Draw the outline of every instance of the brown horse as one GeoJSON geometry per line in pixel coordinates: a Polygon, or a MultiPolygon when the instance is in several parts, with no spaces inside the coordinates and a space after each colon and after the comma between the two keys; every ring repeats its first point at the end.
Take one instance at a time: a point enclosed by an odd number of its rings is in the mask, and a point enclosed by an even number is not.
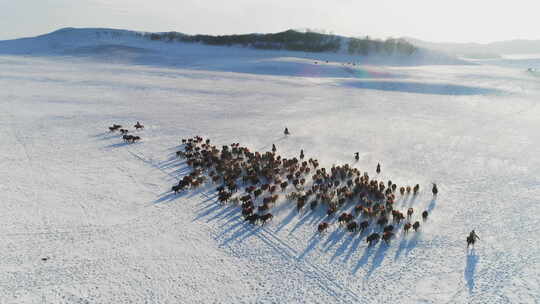
{"type": "Polygon", "coordinates": [[[260,216],[259,218],[262,223],[263,226],[267,221],[271,221],[273,219],[273,215],[271,213],[267,213],[267,214],[260,216]]]}
{"type": "Polygon", "coordinates": [[[408,208],[407,213],[407,219],[410,219],[412,216],[414,212],[413,208],[408,208]]]}
{"type": "Polygon", "coordinates": [[[375,243],[380,239],[380,235],[378,233],[374,233],[370,235],[366,238],[366,242],[370,245],[367,246],[371,246],[375,243]]]}
{"type": "Polygon", "coordinates": [[[404,226],[404,233],[407,234],[409,230],[410,230],[412,226],[411,223],[406,223],[404,226]]]}
{"type": "Polygon", "coordinates": [[[323,233],[325,231],[329,228],[329,224],[326,222],[324,222],[318,225],[318,231],[319,233],[323,233]]]}
{"type": "Polygon", "coordinates": [[[394,235],[394,233],[390,231],[388,231],[383,233],[382,240],[384,240],[387,245],[389,244],[390,240],[394,235]]]}

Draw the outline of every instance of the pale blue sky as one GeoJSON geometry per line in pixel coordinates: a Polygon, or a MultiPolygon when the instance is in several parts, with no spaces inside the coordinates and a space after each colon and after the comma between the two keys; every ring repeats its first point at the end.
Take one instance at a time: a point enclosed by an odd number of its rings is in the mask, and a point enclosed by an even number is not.
{"type": "Polygon", "coordinates": [[[254,32],[274,32],[292,28],[307,28],[320,29],[344,35],[367,35],[383,38],[407,36],[433,41],[486,42],[521,38],[526,39],[540,39],[540,1],[526,0],[501,1],[493,0],[454,0],[450,1],[428,0],[329,0],[325,1],[315,0],[220,0],[79,0],[0,0],[0,39],[7,39],[39,35],[64,27],[107,27],[151,31],[167,31],[171,30],[188,33],[224,34],[254,32]]]}

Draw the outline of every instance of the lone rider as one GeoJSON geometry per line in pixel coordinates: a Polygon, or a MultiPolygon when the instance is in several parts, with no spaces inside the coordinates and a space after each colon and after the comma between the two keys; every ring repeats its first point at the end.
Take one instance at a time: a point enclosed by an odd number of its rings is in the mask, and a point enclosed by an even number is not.
{"type": "Polygon", "coordinates": [[[472,230],[469,235],[470,238],[474,240],[480,240],[479,236],[476,234],[474,230],[472,230]]]}

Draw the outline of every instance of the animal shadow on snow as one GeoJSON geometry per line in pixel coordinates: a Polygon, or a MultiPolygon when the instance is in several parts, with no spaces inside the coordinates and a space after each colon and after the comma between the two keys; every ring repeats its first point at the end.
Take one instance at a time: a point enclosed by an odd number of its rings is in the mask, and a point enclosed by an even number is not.
{"type": "Polygon", "coordinates": [[[118,143],[112,144],[105,146],[105,149],[111,149],[120,148],[126,146],[137,145],[141,142],[130,143],[132,142],[122,142],[118,143]]]}
{"type": "Polygon", "coordinates": [[[464,277],[466,281],[469,291],[469,293],[472,293],[474,289],[475,282],[474,281],[474,277],[476,270],[477,265],[479,261],[479,256],[478,256],[473,248],[470,252],[467,253],[466,258],[466,266],[464,272],[464,277]]]}
{"type": "Polygon", "coordinates": [[[404,251],[407,256],[418,244],[420,236],[420,234],[416,232],[409,232],[408,235],[403,234],[399,243],[396,253],[394,257],[394,261],[398,260],[401,255],[404,251]]]}

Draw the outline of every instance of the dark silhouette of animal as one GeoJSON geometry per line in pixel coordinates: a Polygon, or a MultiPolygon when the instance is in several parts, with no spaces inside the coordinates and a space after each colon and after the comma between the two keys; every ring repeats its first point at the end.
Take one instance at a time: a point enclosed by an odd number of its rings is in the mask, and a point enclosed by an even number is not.
{"type": "Polygon", "coordinates": [[[144,129],[144,126],[141,124],[140,123],[138,120],[137,122],[134,126],[137,130],[142,129],[144,129]]]}
{"type": "Polygon", "coordinates": [[[414,226],[412,226],[415,232],[417,232],[420,226],[420,224],[417,220],[413,225],[414,226]]]}
{"type": "Polygon", "coordinates": [[[300,154],[300,159],[303,159],[304,157],[304,152],[302,148],[300,154]]]}
{"type": "Polygon", "coordinates": [[[424,221],[427,220],[428,216],[428,211],[423,211],[422,213],[422,217],[424,221]]]}
{"type": "Polygon", "coordinates": [[[378,175],[381,171],[380,163],[378,163],[377,166],[376,171],[378,175]]]}
{"type": "Polygon", "coordinates": [[[350,232],[356,232],[358,228],[358,223],[354,221],[351,221],[351,222],[347,224],[347,230],[350,232]]]}
{"type": "Polygon", "coordinates": [[[276,144],[272,144],[272,152],[274,152],[274,154],[277,150],[276,146],[274,145],[276,144]]]}
{"type": "Polygon", "coordinates": [[[242,216],[246,217],[252,214],[253,214],[253,208],[251,207],[246,208],[242,209],[242,216]]]}
{"type": "Polygon", "coordinates": [[[433,184],[432,191],[433,195],[437,195],[438,193],[438,189],[436,184],[434,182],[433,184]]]}
{"type": "Polygon", "coordinates": [[[415,196],[418,192],[420,188],[419,184],[416,184],[413,189],[413,193],[415,196]]]}
{"type": "Polygon", "coordinates": [[[109,129],[112,133],[113,132],[120,129],[121,127],[122,129],[122,126],[117,124],[113,124],[113,126],[109,127],[109,129]]]}
{"type": "Polygon", "coordinates": [[[176,194],[184,189],[184,187],[179,185],[174,185],[171,190],[174,191],[175,195],[176,194]]]}
{"type": "Polygon", "coordinates": [[[259,217],[259,219],[262,223],[263,226],[267,221],[271,221],[273,217],[274,216],[270,213],[266,213],[268,214],[265,214],[259,217]]]}
{"type": "Polygon", "coordinates": [[[290,133],[287,127],[286,127],[284,131],[284,135],[289,135],[290,133]]]}
{"type": "Polygon", "coordinates": [[[410,230],[412,226],[411,223],[406,223],[404,226],[404,233],[407,234],[409,230],[410,230]]]}
{"type": "Polygon", "coordinates": [[[356,161],[359,161],[359,152],[355,152],[354,154],[355,156],[354,157],[356,161]]]}
{"type": "Polygon", "coordinates": [[[244,219],[247,221],[251,224],[256,224],[256,223],[259,219],[259,215],[257,214],[252,214],[248,216],[244,219]]]}
{"type": "Polygon", "coordinates": [[[377,233],[373,233],[366,238],[366,242],[368,243],[368,246],[372,246],[375,243],[380,239],[380,235],[377,233]]]}
{"type": "Polygon", "coordinates": [[[325,231],[329,228],[329,224],[327,222],[323,222],[318,225],[318,231],[319,233],[323,233],[325,231]]]}
{"type": "Polygon", "coordinates": [[[408,208],[407,213],[407,219],[410,219],[412,216],[414,212],[414,209],[412,208],[408,208]]]}
{"type": "Polygon", "coordinates": [[[383,230],[383,232],[392,232],[394,228],[392,225],[387,225],[389,226],[385,226],[383,230]]]}
{"type": "Polygon", "coordinates": [[[364,221],[360,223],[359,228],[361,232],[362,232],[369,227],[369,223],[368,221],[364,221]]]}
{"type": "Polygon", "coordinates": [[[388,231],[383,233],[382,240],[384,240],[387,245],[389,244],[390,240],[394,235],[394,233],[390,231],[388,231]]]}
{"type": "Polygon", "coordinates": [[[342,213],[338,218],[338,222],[341,224],[350,222],[353,218],[352,214],[346,213],[342,213]]]}

